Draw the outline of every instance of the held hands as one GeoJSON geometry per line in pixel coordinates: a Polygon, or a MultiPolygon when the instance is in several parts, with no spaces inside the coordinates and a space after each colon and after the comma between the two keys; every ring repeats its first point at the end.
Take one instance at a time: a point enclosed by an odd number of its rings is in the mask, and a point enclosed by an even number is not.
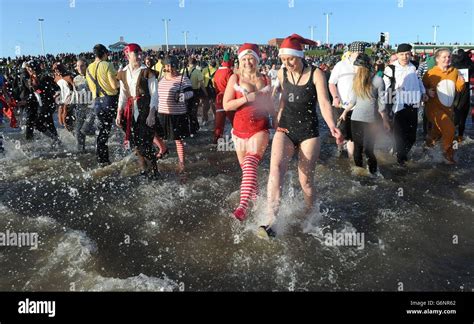
{"type": "Polygon", "coordinates": [[[333,137],[335,137],[336,141],[336,142],[338,145],[343,143],[344,142],[344,138],[340,130],[335,126],[334,126],[330,128],[330,131],[333,137]]]}
{"type": "Polygon", "coordinates": [[[343,110],[345,111],[341,114],[340,119],[344,121],[345,121],[347,116],[348,110],[343,110]]]}
{"type": "Polygon", "coordinates": [[[341,104],[340,98],[338,97],[334,97],[333,99],[332,106],[335,107],[339,107],[341,104]]]}
{"type": "Polygon", "coordinates": [[[387,133],[390,132],[391,128],[390,123],[389,124],[388,120],[384,119],[383,122],[383,126],[385,130],[387,133]]]}

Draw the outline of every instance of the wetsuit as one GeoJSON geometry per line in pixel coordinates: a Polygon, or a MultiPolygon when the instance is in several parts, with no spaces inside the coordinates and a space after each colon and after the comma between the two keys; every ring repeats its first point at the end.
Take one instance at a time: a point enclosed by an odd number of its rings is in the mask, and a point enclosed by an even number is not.
{"type": "Polygon", "coordinates": [[[295,85],[289,82],[286,68],[283,69],[283,93],[284,107],[279,122],[279,126],[277,130],[285,133],[295,146],[299,145],[305,140],[319,136],[319,124],[316,111],[317,95],[316,88],[313,81],[313,75],[316,67],[311,67],[310,77],[308,81],[305,85],[295,85]]]}

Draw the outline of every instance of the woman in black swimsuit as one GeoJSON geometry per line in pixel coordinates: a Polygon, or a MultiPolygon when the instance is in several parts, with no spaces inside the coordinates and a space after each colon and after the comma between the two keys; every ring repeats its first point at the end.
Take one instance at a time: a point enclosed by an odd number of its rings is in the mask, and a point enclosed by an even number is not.
{"type": "Polygon", "coordinates": [[[278,78],[283,89],[283,95],[281,99],[278,115],[278,127],[272,142],[270,173],[267,190],[268,202],[268,217],[265,225],[260,227],[260,233],[264,230],[268,236],[275,235],[270,227],[275,220],[275,216],[278,212],[283,180],[290,161],[297,150],[298,154],[298,171],[300,184],[303,191],[307,213],[311,212],[315,201],[314,178],[315,165],[319,155],[320,147],[318,121],[316,110],[317,101],[321,109],[322,115],[332,134],[338,142],[342,142],[343,138],[336,126],[333,118],[331,105],[328,99],[327,83],[324,74],[321,70],[305,64],[303,60],[304,55],[301,44],[316,45],[313,41],[305,39],[298,35],[294,34],[284,40],[279,51],[279,55],[284,66],[278,73],[278,78]]]}

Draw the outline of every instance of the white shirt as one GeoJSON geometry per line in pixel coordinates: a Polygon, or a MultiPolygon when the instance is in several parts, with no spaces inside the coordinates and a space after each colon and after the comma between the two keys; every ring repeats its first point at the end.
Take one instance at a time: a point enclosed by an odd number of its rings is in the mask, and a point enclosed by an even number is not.
{"type": "Polygon", "coordinates": [[[352,61],[348,58],[337,63],[332,71],[328,82],[337,85],[338,94],[342,103],[343,107],[345,107],[348,105],[352,95],[353,89],[353,80],[356,73],[355,68],[352,61]]]}
{"type": "Polygon", "coordinates": [[[68,82],[63,79],[59,79],[57,82],[57,83],[60,88],[60,94],[61,104],[69,104],[71,101],[72,96],[72,92],[69,87],[68,82]]]}
{"type": "Polygon", "coordinates": [[[268,74],[268,76],[271,80],[271,86],[274,87],[276,86],[276,83],[275,83],[278,78],[278,71],[273,69],[272,69],[268,72],[267,76],[268,74]]]}
{"type": "MultiPolygon", "coordinates": [[[[395,67],[395,94],[393,104],[393,112],[397,113],[405,108],[404,104],[412,105],[416,108],[418,107],[422,97],[426,92],[422,82],[418,77],[416,72],[416,68],[413,64],[409,63],[405,66],[401,66],[397,59],[393,64],[395,67]]],[[[384,71],[384,76],[383,78],[387,92],[387,96],[390,94],[389,89],[391,85],[390,77],[392,76],[392,69],[387,66],[384,71]]],[[[385,98],[386,102],[389,103],[389,98],[385,98]]]]}
{"type": "MultiPolygon", "coordinates": [[[[147,67],[143,63],[140,67],[132,71],[132,69],[129,64],[122,70],[126,72],[125,73],[127,82],[129,88],[130,94],[127,94],[126,90],[122,81],[120,81],[120,88],[119,101],[118,105],[120,109],[124,109],[129,95],[135,98],[136,94],[136,87],[139,75],[142,69],[146,69],[147,67]]],[[[151,98],[150,103],[150,108],[158,108],[158,100],[157,81],[155,76],[151,76],[148,80],[149,93],[151,98]]],[[[138,109],[137,102],[138,101],[134,100],[134,117],[136,121],[138,117],[138,109]]]]}

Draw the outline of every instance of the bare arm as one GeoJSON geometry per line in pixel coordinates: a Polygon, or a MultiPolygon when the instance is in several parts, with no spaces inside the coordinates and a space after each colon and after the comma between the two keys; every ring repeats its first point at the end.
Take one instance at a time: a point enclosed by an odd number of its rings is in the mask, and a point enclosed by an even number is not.
{"type": "Polygon", "coordinates": [[[326,84],[326,79],[323,73],[320,69],[316,69],[313,76],[314,84],[316,88],[318,95],[318,101],[322,115],[329,128],[331,133],[336,139],[337,143],[344,141],[342,135],[339,129],[337,129],[335,123],[332,112],[332,108],[330,103],[328,99],[328,92],[326,84]]]}
{"type": "MultiPolygon", "coordinates": [[[[277,126],[281,117],[282,112],[284,108],[284,104],[283,95],[282,95],[279,102],[279,108],[278,106],[277,116],[276,121],[277,119],[277,126]]],[[[281,90],[283,94],[283,69],[280,69],[277,75],[281,89],[281,90]]]]}
{"type": "Polygon", "coordinates": [[[336,84],[330,83],[329,84],[329,90],[333,98],[333,103],[331,104],[335,107],[339,107],[340,105],[340,100],[336,84]]]}

